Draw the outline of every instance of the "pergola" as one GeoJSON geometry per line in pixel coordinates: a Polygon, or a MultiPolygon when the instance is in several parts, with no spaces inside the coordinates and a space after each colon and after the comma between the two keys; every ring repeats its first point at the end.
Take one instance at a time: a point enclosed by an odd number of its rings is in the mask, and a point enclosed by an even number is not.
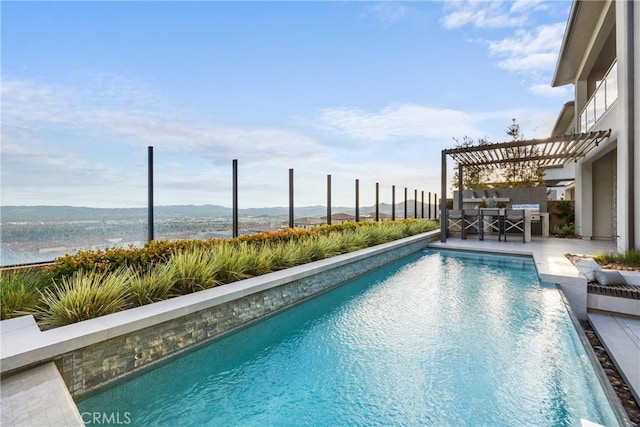
{"type": "Polygon", "coordinates": [[[441,183],[441,193],[444,199],[441,203],[440,225],[442,242],[446,241],[447,226],[446,201],[447,177],[447,155],[451,156],[458,164],[458,192],[459,206],[462,206],[463,174],[464,168],[471,169],[489,169],[493,170],[506,163],[528,163],[535,162],[541,167],[560,166],[572,162],[576,162],[611,135],[611,129],[585,133],[564,135],[543,139],[536,139],[453,148],[442,150],[441,183]]]}

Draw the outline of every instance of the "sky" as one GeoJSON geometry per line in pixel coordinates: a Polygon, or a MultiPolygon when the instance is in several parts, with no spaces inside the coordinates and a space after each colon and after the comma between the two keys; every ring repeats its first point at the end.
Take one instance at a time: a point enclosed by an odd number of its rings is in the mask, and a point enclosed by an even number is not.
{"type": "Polygon", "coordinates": [[[505,131],[515,117],[525,138],[547,138],[563,104],[572,99],[572,87],[550,88],[571,2],[554,0],[369,2],[365,1],[162,1],[42,1],[1,1],[1,205],[65,205],[99,207],[145,207],[147,202],[147,146],[153,146],[155,204],[232,205],[232,160],[238,159],[239,208],[288,206],[289,168],[295,169],[295,206],[322,205],[327,202],[327,175],[331,174],[333,206],[354,206],[355,180],[360,181],[360,206],[371,205],[375,199],[375,184],[379,182],[382,202],[390,203],[392,186],[396,186],[396,201],[402,200],[405,186],[410,194],[440,193],[441,151],[465,137],[501,142],[509,139],[505,131]]]}

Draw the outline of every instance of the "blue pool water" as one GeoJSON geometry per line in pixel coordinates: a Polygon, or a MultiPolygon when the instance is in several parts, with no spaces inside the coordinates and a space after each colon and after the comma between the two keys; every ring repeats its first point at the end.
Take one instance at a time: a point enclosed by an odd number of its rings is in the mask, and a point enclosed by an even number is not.
{"type": "Polygon", "coordinates": [[[93,413],[117,414],[131,425],[254,426],[289,425],[338,426],[350,425],[463,426],[576,426],[582,418],[608,426],[618,425],[556,287],[539,282],[532,260],[526,258],[483,256],[436,251],[413,255],[202,348],[78,402],[86,423],[93,413]]]}

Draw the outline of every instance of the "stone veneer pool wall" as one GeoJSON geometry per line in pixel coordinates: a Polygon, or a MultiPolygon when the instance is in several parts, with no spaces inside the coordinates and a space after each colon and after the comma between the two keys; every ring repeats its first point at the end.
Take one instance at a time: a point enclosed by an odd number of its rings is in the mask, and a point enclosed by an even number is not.
{"type": "Polygon", "coordinates": [[[439,238],[439,231],[434,231],[347,254],[184,296],[47,331],[33,330],[34,326],[25,335],[21,332],[15,334],[15,340],[3,333],[2,375],[54,360],[72,396],[77,397],[188,350],[217,338],[368,272],[426,247],[429,242],[439,238]]]}

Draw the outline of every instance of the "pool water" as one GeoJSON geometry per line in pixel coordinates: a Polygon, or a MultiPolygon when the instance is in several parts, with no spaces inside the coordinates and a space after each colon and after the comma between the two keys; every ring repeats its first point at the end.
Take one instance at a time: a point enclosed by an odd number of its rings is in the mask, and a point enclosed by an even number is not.
{"type": "Polygon", "coordinates": [[[581,418],[609,426],[618,425],[556,287],[539,281],[532,259],[431,251],[406,258],[181,357],[77,402],[86,423],[92,413],[127,415],[131,425],[199,426],[203,425],[246,426],[297,425],[328,426],[360,425],[455,426],[517,426],[579,426],[581,418]]]}

